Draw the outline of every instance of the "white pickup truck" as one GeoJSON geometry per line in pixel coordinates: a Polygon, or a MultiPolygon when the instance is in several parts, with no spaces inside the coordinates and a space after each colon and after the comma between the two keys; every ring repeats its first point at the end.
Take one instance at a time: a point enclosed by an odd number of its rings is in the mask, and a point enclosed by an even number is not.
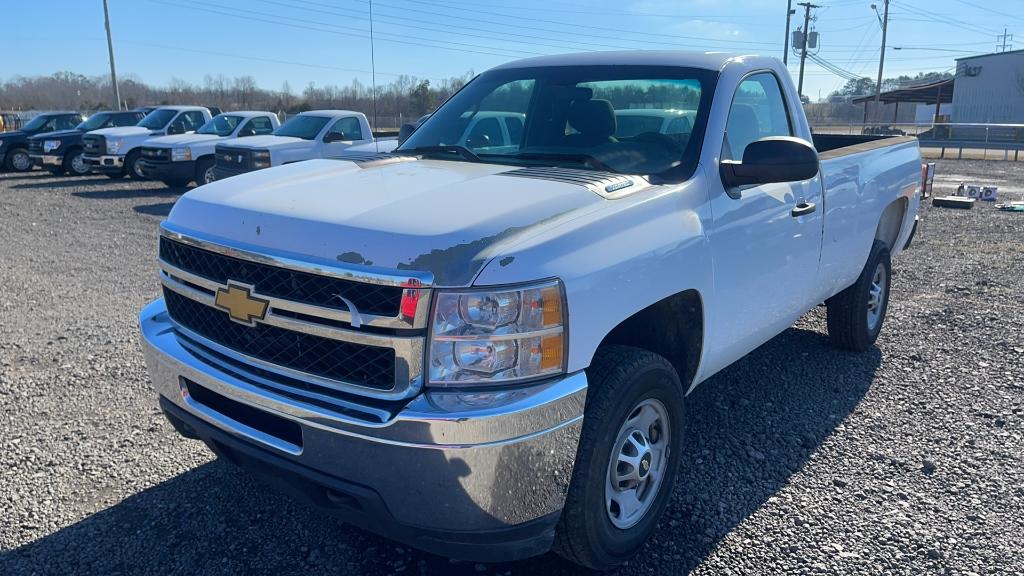
{"type": "Polygon", "coordinates": [[[141,147],[144,142],[155,136],[165,135],[186,134],[193,132],[208,122],[212,117],[210,110],[204,107],[192,106],[160,106],[151,111],[135,126],[107,128],[92,131],[83,136],[84,161],[89,164],[92,173],[104,174],[112,178],[120,178],[127,174],[130,178],[142,180],[147,178],[140,167],[141,147]]]}
{"type": "Polygon", "coordinates": [[[232,139],[268,135],[280,126],[277,116],[271,112],[261,111],[239,111],[219,114],[193,133],[158,137],[147,140],[142,144],[140,165],[141,170],[147,178],[161,181],[172,187],[181,187],[194,180],[199,186],[214,181],[215,149],[218,143],[232,139]]]}
{"type": "Polygon", "coordinates": [[[327,158],[339,155],[354,147],[361,149],[372,145],[375,152],[390,152],[398,143],[394,138],[376,140],[365,114],[344,110],[317,110],[303,112],[289,119],[270,135],[217,143],[214,175],[217,180],[256,170],[312,159],[327,158]]]}
{"type": "Polygon", "coordinates": [[[625,562],[650,537],[667,504],[682,459],[686,395],[702,382],[781,332],[811,308],[826,304],[828,336],[841,349],[866,350],[879,338],[889,301],[891,261],[910,241],[920,200],[921,160],[913,137],[812,136],[786,67],[773,58],[678,52],[604,52],[528,59],[483,72],[438,109],[391,154],[364,154],[345,160],[315,160],[219,181],[182,195],[162,226],[158,254],[163,296],[140,311],[146,358],[163,410],[180,434],[205,441],[216,453],[361,526],[427,550],[470,560],[507,560],[555,550],[580,565],[601,569],[625,562]],[[477,114],[523,114],[524,125],[514,145],[461,139],[477,114]],[[616,137],[622,109],[674,111],[653,117],[687,117],[689,130],[667,132],[656,118],[648,131],[616,137]]]}

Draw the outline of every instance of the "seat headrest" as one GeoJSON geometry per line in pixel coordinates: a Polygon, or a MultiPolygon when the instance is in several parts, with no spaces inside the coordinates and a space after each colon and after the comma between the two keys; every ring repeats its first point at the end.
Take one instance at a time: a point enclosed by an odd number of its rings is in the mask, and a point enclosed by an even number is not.
{"type": "Polygon", "coordinates": [[[570,106],[568,113],[568,121],[570,126],[583,135],[601,138],[608,138],[615,134],[617,126],[613,107],[609,100],[592,99],[590,100],[574,100],[570,106]]]}

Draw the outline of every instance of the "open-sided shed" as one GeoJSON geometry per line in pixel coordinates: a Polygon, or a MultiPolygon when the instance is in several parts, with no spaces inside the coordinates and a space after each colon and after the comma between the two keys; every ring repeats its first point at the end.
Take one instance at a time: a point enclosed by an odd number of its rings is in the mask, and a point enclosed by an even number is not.
{"type": "MultiPolygon", "coordinates": [[[[893,119],[895,123],[897,117],[900,103],[923,103],[935,105],[935,116],[939,115],[940,104],[953,102],[954,84],[955,78],[947,79],[926,84],[894,90],[882,93],[879,98],[880,102],[885,104],[896,103],[893,119]]],[[[875,95],[854,98],[852,102],[856,104],[864,103],[864,122],[867,122],[868,103],[874,101],[875,95]]]]}

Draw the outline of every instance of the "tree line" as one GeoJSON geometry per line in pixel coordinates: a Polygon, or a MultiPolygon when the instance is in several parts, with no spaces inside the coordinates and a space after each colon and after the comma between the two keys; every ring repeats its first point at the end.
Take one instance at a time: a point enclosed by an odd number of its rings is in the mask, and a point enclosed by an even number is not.
{"type": "MultiPolygon", "coordinates": [[[[363,112],[371,117],[374,109],[372,88],[355,78],[347,86],[309,84],[300,91],[296,91],[285,81],[277,91],[260,87],[251,75],[228,77],[223,74],[207,75],[199,85],[175,77],[165,86],[150,85],[131,75],[118,79],[122,104],[128,108],[146,105],[180,104],[213,106],[226,110],[266,110],[285,115],[316,109],[349,109],[363,112]]],[[[15,77],[0,83],[0,110],[15,111],[71,110],[89,112],[113,108],[113,92],[108,76],[88,76],[64,71],[47,76],[15,77]]],[[[430,112],[474,76],[472,70],[461,76],[454,76],[433,82],[410,75],[402,75],[376,88],[376,112],[382,123],[397,126],[396,119],[414,117],[430,112]]]]}

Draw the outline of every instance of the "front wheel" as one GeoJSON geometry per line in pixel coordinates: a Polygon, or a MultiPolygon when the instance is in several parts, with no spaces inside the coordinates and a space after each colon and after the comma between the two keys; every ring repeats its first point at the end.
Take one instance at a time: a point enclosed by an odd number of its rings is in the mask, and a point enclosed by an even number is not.
{"type": "Polygon", "coordinates": [[[32,168],[33,164],[32,158],[28,154],[27,150],[21,148],[17,148],[8,152],[6,163],[8,169],[17,172],[24,172],[28,171],[32,168]]]}
{"type": "Polygon", "coordinates": [[[667,505],[678,468],[682,449],[683,413],[683,389],[676,371],[666,359],[648,351],[624,346],[610,346],[600,349],[588,371],[589,387],[582,432],[568,495],[556,533],[555,551],[570,561],[595,570],[606,570],[624,562],[637,553],[653,532],[667,505]]]}
{"type": "Polygon", "coordinates": [[[142,170],[140,153],[136,150],[129,153],[126,158],[124,164],[125,171],[130,178],[134,180],[148,180],[148,179],[142,170]]]}
{"type": "Polygon", "coordinates": [[[203,157],[197,163],[196,168],[195,181],[198,187],[207,184],[212,183],[215,179],[214,169],[215,163],[213,157],[203,157]]]}
{"type": "Polygon", "coordinates": [[[891,263],[889,249],[884,242],[876,240],[873,245],[867,262],[856,283],[826,301],[828,335],[833,344],[841,348],[856,351],[865,351],[873,345],[881,330],[887,310],[891,281],[891,263]]]}
{"type": "Polygon", "coordinates": [[[91,168],[89,164],[84,158],[84,152],[80,149],[74,149],[65,154],[63,162],[63,168],[66,173],[76,176],[86,176],[90,174],[91,168]]]}

